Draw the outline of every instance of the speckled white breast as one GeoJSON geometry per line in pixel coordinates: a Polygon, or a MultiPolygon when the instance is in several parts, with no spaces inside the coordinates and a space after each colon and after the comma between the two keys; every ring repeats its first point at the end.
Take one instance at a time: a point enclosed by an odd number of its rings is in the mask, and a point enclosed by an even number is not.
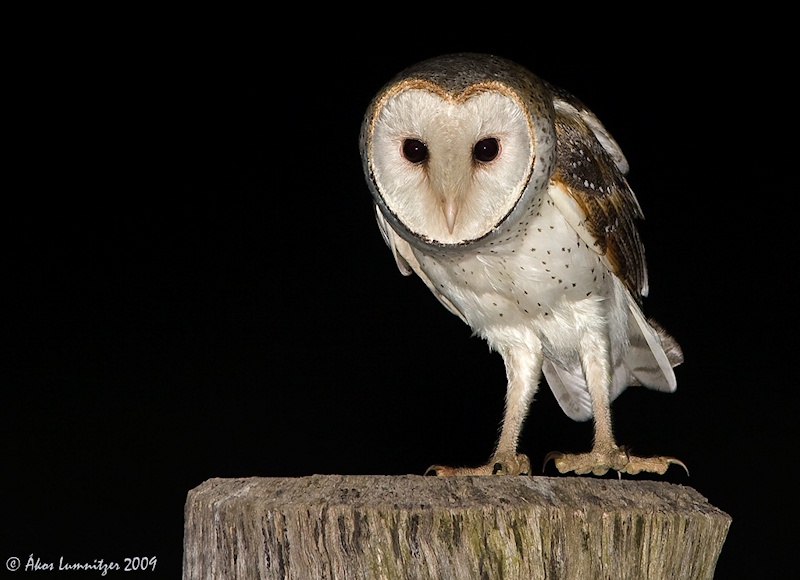
{"type": "Polygon", "coordinates": [[[549,197],[545,196],[530,219],[521,221],[519,229],[480,250],[471,249],[463,253],[414,250],[421,267],[436,286],[460,311],[474,330],[492,343],[520,340],[525,341],[524,335],[531,332],[541,341],[546,356],[555,360],[574,363],[579,336],[586,325],[611,322],[611,343],[623,341],[627,320],[619,285],[603,263],[600,256],[583,241],[566,221],[549,197]]]}

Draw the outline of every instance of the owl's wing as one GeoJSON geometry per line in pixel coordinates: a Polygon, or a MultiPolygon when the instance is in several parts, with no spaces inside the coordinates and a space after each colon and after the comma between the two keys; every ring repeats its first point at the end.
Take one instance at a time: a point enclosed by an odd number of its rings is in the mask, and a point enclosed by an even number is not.
{"type": "MultiPolygon", "coordinates": [[[[672,368],[683,362],[683,354],[676,340],[672,337],[654,321],[646,319],[636,303],[629,297],[629,308],[633,315],[629,320],[629,330],[630,346],[624,358],[623,364],[631,375],[626,384],[644,385],[650,388],[667,392],[673,392],[676,388],[676,379],[672,368]]],[[[612,398],[617,395],[612,392],[612,398]]]]}
{"type": "MultiPolygon", "coordinates": [[[[676,384],[672,367],[682,362],[682,355],[676,342],[656,325],[646,320],[637,303],[648,291],[647,273],[643,247],[634,222],[643,217],[641,209],[624,176],[628,169],[628,164],[618,145],[598,119],[578,100],[557,88],[554,92],[555,124],[557,136],[557,163],[549,193],[555,204],[583,241],[601,256],[604,262],[627,290],[630,312],[628,333],[631,343],[624,357],[615,365],[609,394],[611,401],[629,385],[637,384],[664,391],[674,391],[676,384]]],[[[566,414],[576,420],[585,420],[592,416],[583,374],[579,366],[567,368],[546,360],[543,371],[560,405],[566,414]]]]}
{"type": "Polygon", "coordinates": [[[593,415],[591,399],[582,370],[579,365],[569,369],[564,366],[556,364],[546,357],[543,362],[542,370],[549,386],[563,412],[570,418],[576,421],[585,421],[591,419],[593,415]]]}
{"type": "Polygon", "coordinates": [[[558,208],[587,245],[599,253],[609,268],[625,285],[635,299],[648,295],[648,286],[644,250],[634,222],[643,217],[641,209],[624,176],[628,165],[619,147],[597,118],[576,99],[563,92],[558,92],[555,97],[555,125],[557,136],[557,165],[552,177],[551,197],[558,208]]]}
{"type": "Polygon", "coordinates": [[[399,237],[395,233],[389,226],[377,206],[373,206],[380,231],[385,242],[390,249],[394,257],[399,270],[405,276],[411,275],[413,271],[406,259],[398,253],[396,241],[399,237]]]}
{"type": "Polygon", "coordinates": [[[391,250],[399,270],[402,274],[407,276],[416,273],[434,295],[449,311],[457,316],[464,322],[468,324],[466,317],[460,312],[450,300],[439,291],[421,267],[409,244],[392,229],[376,206],[375,212],[378,225],[384,240],[391,250]]]}
{"type": "Polygon", "coordinates": [[[554,96],[554,106],[557,113],[570,117],[579,117],[591,130],[598,141],[620,171],[624,174],[628,174],[629,166],[620,146],[596,116],[577,98],[568,92],[552,85],[548,85],[554,96]]]}
{"type": "MultiPolygon", "coordinates": [[[[548,384],[563,412],[570,418],[576,421],[585,421],[593,418],[593,409],[591,399],[583,371],[579,363],[569,368],[545,358],[542,369],[548,384]]],[[[616,366],[613,371],[609,396],[611,402],[631,384],[640,384],[624,362],[616,366]]],[[[660,390],[669,390],[659,386],[655,386],[660,390]]],[[[669,373],[675,378],[670,368],[669,373]]]]}

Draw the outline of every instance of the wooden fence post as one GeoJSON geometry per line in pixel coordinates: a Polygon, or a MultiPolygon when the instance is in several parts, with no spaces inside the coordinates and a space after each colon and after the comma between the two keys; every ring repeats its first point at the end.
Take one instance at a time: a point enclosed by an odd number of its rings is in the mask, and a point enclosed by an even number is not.
{"type": "Polygon", "coordinates": [[[589,477],[448,477],[319,475],[297,478],[210,479],[189,492],[186,504],[183,579],[436,579],[556,579],[587,578],[629,579],[711,578],[732,519],[691,488],[657,481],[600,479],[589,477]]]}

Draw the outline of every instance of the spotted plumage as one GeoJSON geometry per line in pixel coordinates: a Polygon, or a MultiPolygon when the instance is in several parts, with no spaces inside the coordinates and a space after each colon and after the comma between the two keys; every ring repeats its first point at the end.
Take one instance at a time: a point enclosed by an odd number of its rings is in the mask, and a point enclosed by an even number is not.
{"type": "Polygon", "coordinates": [[[643,214],[625,178],[628,163],[615,141],[595,116],[578,99],[546,83],[519,65],[490,55],[445,55],[411,67],[389,82],[372,101],[365,116],[360,141],[364,170],[375,204],[377,223],[403,274],[417,274],[441,303],[487,341],[505,360],[508,383],[502,431],[495,451],[488,464],[477,468],[432,467],[435,474],[478,473],[530,473],[529,459],[516,451],[520,430],[543,373],[565,414],[578,421],[594,418],[595,438],[591,453],[554,456],[558,470],[601,474],[610,469],[632,473],[644,470],[663,473],[674,459],[633,457],[617,446],[611,430],[610,402],[629,385],[640,384],[667,392],[676,389],[673,367],[683,359],[679,346],[662,328],[646,320],[639,306],[648,289],[644,251],[634,222],[643,214]]]}

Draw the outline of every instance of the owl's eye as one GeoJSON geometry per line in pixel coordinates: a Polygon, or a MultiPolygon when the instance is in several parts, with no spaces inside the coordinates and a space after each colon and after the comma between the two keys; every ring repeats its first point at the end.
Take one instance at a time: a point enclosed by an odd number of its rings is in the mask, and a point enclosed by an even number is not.
{"type": "Polygon", "coordinates": [[[404,140],[402,147],[403,156],[410,162],[414,164],[420,164],[428,158],[428,150],[426,145],[420,140],[410,138],[404,140]]]}
{"type": "Polygon", "coordinates": [[[494,160],[498,155],[500,151],[500,144],[496,138],[485,138],[476,143],[473,150],[473,157],[478,161],[486,163],[494,160]]]}

